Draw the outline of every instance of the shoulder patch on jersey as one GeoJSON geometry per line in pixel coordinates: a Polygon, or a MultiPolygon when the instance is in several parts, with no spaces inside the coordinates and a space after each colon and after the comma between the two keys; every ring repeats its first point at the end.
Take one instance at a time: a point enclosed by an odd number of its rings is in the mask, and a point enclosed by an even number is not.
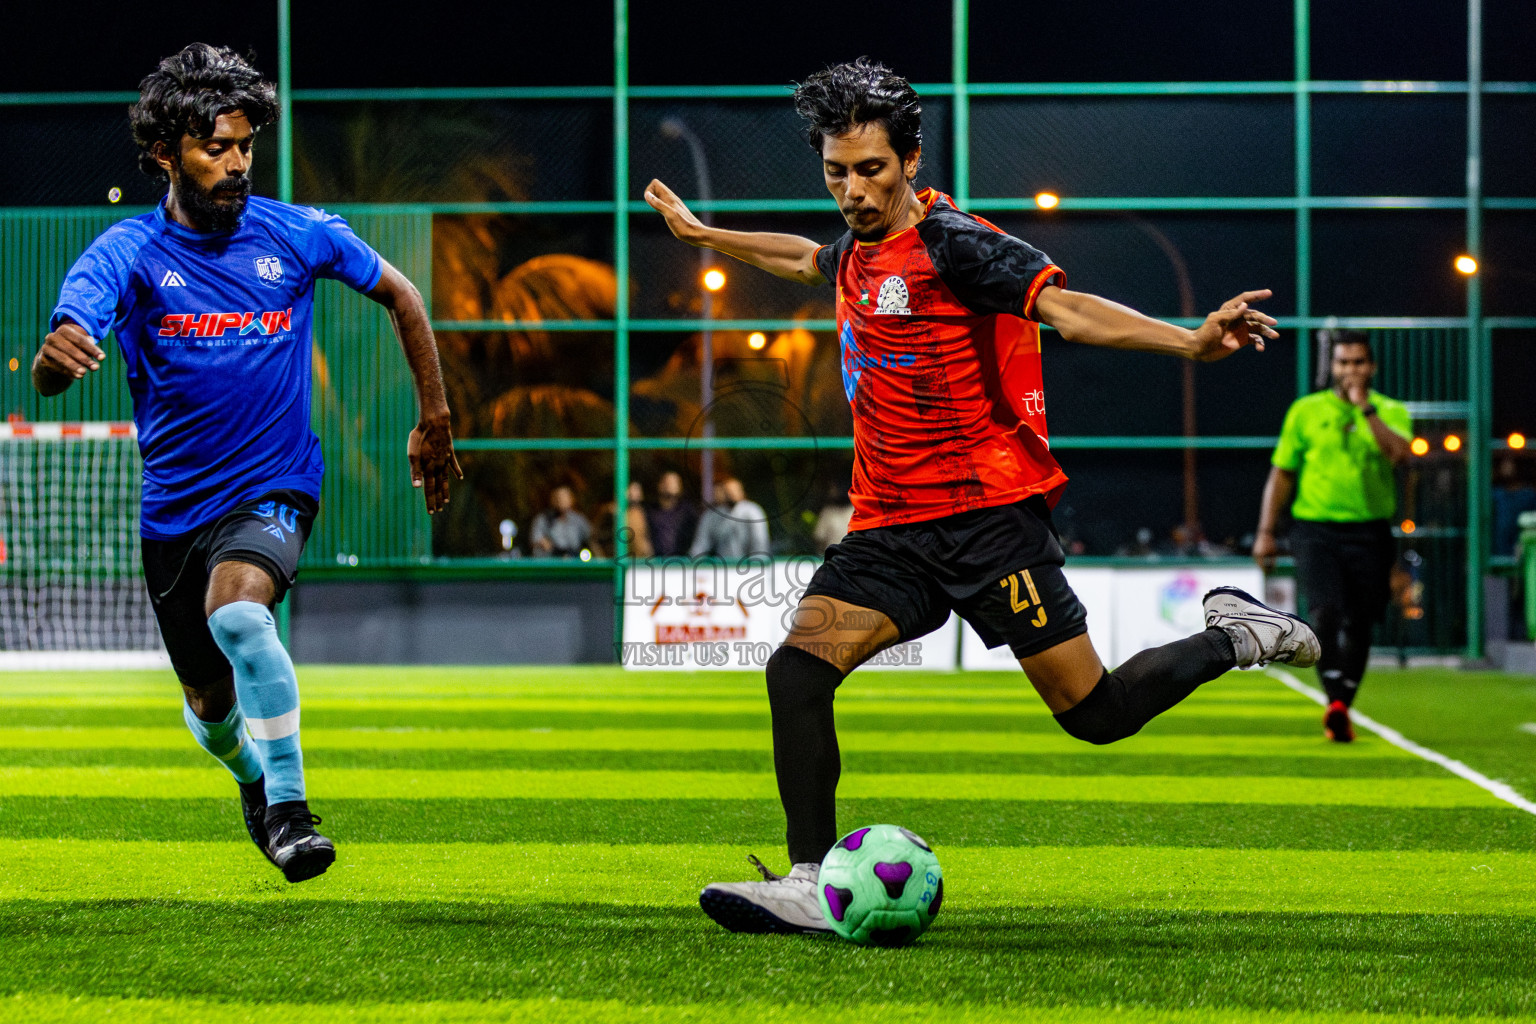
{"type": "Polygon", "coordinates": [[[284,274],[279,257],[275,255],[265,255],[254,259],[257,276],[266,284],[271,287],[278,287],[283,282],[284,274]]]}

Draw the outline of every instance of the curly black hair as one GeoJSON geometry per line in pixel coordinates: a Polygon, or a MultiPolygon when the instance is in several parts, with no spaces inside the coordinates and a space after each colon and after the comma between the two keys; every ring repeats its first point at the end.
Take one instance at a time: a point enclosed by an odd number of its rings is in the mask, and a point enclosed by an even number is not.
{"type": "Polygon", "coordinates": [[[867,57],[861,57],[853,61],[829,67],[810,76],[797,86],[794,95],[795,110],[807,121],[805,135],[812,148],[820,155],[825,137],[842,135],[863,124],[877,123],[883,126],[894,151],[903,159],[922,144],[920,99],[906,79],[896,75],[886,66],[867,57]]]}
{"type": "Polygon", "coordinates": [[[165,142],[173,154],[179,152],[182,135],[204,138],[210,136],[218,115],[239,109],[256,129],[275,122],[279,113],[276,88],[253,67],[254,54],[240,55],[229,48],[194,42],[177,53],[162,60],[156,70],[141,80],[139,101],[129,107],[129,118],[134,140],[140,148],[139,167],[144,173],[158,177],[165,175],[153,156],[156,142],[165,142]]]}

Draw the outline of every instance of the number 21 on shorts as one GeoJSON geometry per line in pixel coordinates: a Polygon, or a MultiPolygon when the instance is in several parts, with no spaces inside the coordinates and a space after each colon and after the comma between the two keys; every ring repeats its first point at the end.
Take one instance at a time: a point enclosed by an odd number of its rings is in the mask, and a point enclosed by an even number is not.
{"type": "Polygon", "coordinates": [[[1041,602],[1029,570],[1022,570],[999,581],[1000,585],[1009,589],[1010,606],[1015,614],[1026,611],[1032,604],[1036,607],[1036,612],[1031,622],[1036,628],[1043,627],[1047,621],[1047,613],[1041,602]],[[1020,582],[1027,592],[1027,596],[1021,594],[1020,582]]]}

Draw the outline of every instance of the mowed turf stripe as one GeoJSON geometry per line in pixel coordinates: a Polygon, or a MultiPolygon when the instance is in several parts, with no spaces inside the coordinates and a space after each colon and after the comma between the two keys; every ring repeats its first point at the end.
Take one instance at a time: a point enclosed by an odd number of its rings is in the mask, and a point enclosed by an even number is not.
{"type": "MultiPolygon", "coordinates": [[[[389,666],[385,673],[372,666],[301,666],[297,668],[304,694],[319,699],[362,699],[380,697],[482,698],[512,696],[758,696],[764,696],[762,672],[628,672],[617,666],[389,666]]],[[[0,672],[5,697],[53,697],[71,699],[113,697],[176,698],[175,676],[168,671],[56,672],[0,672]]],[[[860,671],[838,697],[875,693],[889,697],[929,699],[939,696],[1038,699],[1019,671],[914,674],[860,671]]],[[[1200,688],[1192,699],[1271,699],[1285,691],[1263,672],[1233,672],[1200,688]]]]}
{"type": "MultiPolygon", "coordinates": [[[[1110,758],[1096,754],[1099,749],[1084,744],[1079,753],[1027,754],[912,751],[900,748],[874,751],[842,750],[843,773],[966,773],[1083,776],[1106,775],[1168,775],[1172,769],[1187,776],[1284,776],[1328,779],[1347,774],[1353,778],[1445,778],[1444,770],[1419,759],[1363,758],[1343,763],[1325,757],[1292,757],[1178,756],[1121,754],[1110,758]]],[[[470,771],[520,769],[772,772],[772,752],[766,749],[713,750],[547,750],[493,749],[468,752],[450,749],[346,749],[306,747],[305,762],[308,769],[368,769],[470,771]]],[[[205,768],[212,762],[189,738],[180,749],[142,748],[0,748],[0,766],[51,767],[121,766],[205,768]]]]}
{"type": "MultiPolygon", "coordinates": [[[[839,784],[839,795],[848,799],[868,798],[1110,801],[1115,802],[1240,803],[1417,807],[1478,807],[1499,805],[1494,796],[1454,778],[1387,779],[1137,775],[1089,776],[879,773],[850,775],[839,784]]],[[[777,796],[777,785],[772,773],[514,769],[470,771],[316,768],[305,773],[311,801],[328,794],[366,794],[373,798],[679,799],[762,799],[777,796]]],[[[170,799],[224,796],[229,792],[229,777],[212,765],[204,769],[126,767],[0,768],[0,796],[104,796],[170,799]]]]}
{"type": "MultiPolygon", "coordinates": [[[[635,695],[596,697],[584,694],[559,697],[416,697],[382,696],[366,699],[369,711],[389,714],[404,725],[418,712],[531,713],[623,713],[627,711],[681,716],[725,716],[769,711],[764,696],[674,697],[635,695]]],[[[891,699],[881,696],[844,696],[837,700],[838,715],[987,716],[1051,718],[1050,712],[1038,698],[1014,700],[933,698],[891,699]]],[[[125,712],[178,709],[178,704],[163,698],[102,696],[85,701],[74,697],[23,697],[0,700],[0,714],[31,711],[112,710],[125,712]]],[[[1213,719],[1242,718],[1316,719],[1316,709],[1303,700],[1194,701],[1185,710],[1213,719]]],[[[316,698],[306,694],[302,699],[303,713],[355,710],[361,698],[316,698]]]]}
{"type": "MultiPolygon", "coordinates": [[[[1294,736],[1186,736],[1138,735],[1117,743],[1099,746],[1089,745],[1060,731],[1032,733],[903,731],[861,730],[855,726],[839,729],[839,745],[844,753],[903,751],[916,759],[936,753],[1067,754],[1110,759],[1137,755],[1181,758],[1202,756],[1316,758],[1350,765],[1367,758],[1418,764],[1419,759],[1367,733],[1349,746],[1324,742],[1320,733],[1294,736]]],[[[360,729],[306,728],[302,732],[304,750],[438,750],[461,751],[514,750],[541,751],[599,750],[618,751],[772,750],[771,731],[764,729],[709,729],[687,728],[641,729],[426,729],[405,727],[360,729]]],[[[180,750],[194,745],[186,728],[66,727],[0,728],[0,749],[162,748],[180,750]]]]}
{"type": "MultiPolygon", "coordinates": [[[[334,869],[300,888],[274,887],[275,871],[248,843],[119,843],[0,840],[0,898],[68,902],[103,899],[256,900],[339,900],[363,903],[407,899],[476,900],[667,907],[693,907],[700,888],[709,881],[747,877],[738,852],[721,845],[496,844],[342,845],[334,869]]],[[[1536,918],[1536,853],[1178,849],[1159,847],[938,848],[945,875],[945,903],[968,909],[1038,907],[1222,911],[1474,914],[1536,918]]]]}
{"type": "MultiPolygon", "coordinates": [[[[1536,850],[1536,820],[1511,808],[1387,808],[1332,806],[927,800],[842,800],[837,804],[844,829],[875,822],[903,822],[944,846],[1142,845],[1321,850],[1536,850]]],[[[783,847],[785,822],[778,800],[381,800],[316,797],[315,807],[325,815],[325,832],[339,841],[432,844],[447,842],[600,842],[616,844],[717,842],[769,856],[783,847]]],[[[0,837],[13,839],[56,838],[104,840],[246,841],[233,786],[223,800],[147,800],[112,798],[9,797],[0,802],[0,837]]]]}
{"type": "MultiPolygon", "coordinates": [[[[843,998],[822,1003],[751,1001],[676,1003],[550,997],[469,1001],[431,1000],[371,1003],[213,1002],[204,999],[80,997],[28,992],[0,998],[0,1017],[42,1024],[99,1024],[104,1020],[130,1020],[140,1024],[183,1024],[190,1020],[216,1020],[223,1024],[267,1024],[274,1020],[300,1020],[310,1024],[391,1024],[395,1022],[441,1022],[445,1024],[505,1024],[509,1021],[555,1024],[697,1024],[720,1021],[748,1021],[765,1024],[847,1024],[851,1016],[916,1024],[1209,1024],[1216,1020],[1230,1024],[1460,1024],[1493,1019],[1443,1015],[1343,1012],[1287,1012],[1229,1007],[1190,1009],[1056,1005],[1047,1007],[1002,1003],[955,1004],[843,998]]],[[[1536,1016],[1497,1017],[1500,1024],[1530,1024],[1536,1016]]],[[[839,948],[838,955],[867,958],[874,952],[839,948]]],[[[783,942],[767,939],[777,949],[783,942]]]]}
{"type": "MultiPolygon", "coordinates": [[[[605,711],[512,711],[434,710],[429,703],[409,714],[379,710],[364,701],[345,709],[313,709],[306,701],[303,711],[304,729],[388,729],[463,730],[467,729],[640,730],[699,728],[768,731],[771,722],[766,700],[757,712],[713,715],[653,713],[642,706],[605,711]]],[[[1061,735],[1060,727],[1049,714],[1000,714],[850,713],[838,710],[839,731],[852,729],[897,732],[906,731],[1016,733],[1061,735]]],[[[1320,717],[1310,713],[1305,717],[1207,717],[1199,708],[1181,706],[1151,722],[1139,736],[1286,736],[1316,739],[1320,734],[1320,717]]],[[[138,709],[103,708],[87,704],[76,707],[36,707],[0,711],[7,726],[22,728],[93,727],[156,728],[175,727],[182,717],[177,705],[138,709]]]]}

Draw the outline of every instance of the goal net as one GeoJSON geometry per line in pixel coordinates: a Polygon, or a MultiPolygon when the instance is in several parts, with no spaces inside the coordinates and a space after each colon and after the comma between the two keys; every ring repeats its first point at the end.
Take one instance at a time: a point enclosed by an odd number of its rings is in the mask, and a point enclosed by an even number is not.
{"type": "Polygon", "coordinates": [[[133,425],[112,423],[0,423],[0,668],[151,667],[168,664],[141,573],[139,523],[141,464],[133,425]]]}

